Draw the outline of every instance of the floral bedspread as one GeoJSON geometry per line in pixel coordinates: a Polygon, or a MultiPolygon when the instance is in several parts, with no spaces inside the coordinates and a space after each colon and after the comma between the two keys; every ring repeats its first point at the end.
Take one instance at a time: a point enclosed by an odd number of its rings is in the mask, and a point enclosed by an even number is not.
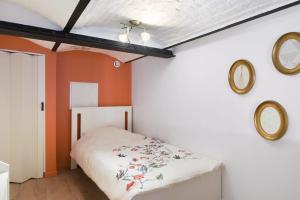
{"type": "Polygon", "coordinates": [[[84,171],[111,200],[132,200],[136,196],[144,193],[153,191],[158,188],[167,187],[180,182],[185,181],[217,169],[220,163],[199,154],[191,153],[181,148],[168,144],[156,139],[149,138],[139,134],[134,134],[124,130],[112,127],[103,127],[87,133],[72,147],[71,156],[84,171]]]}
{"type": "Polygon", "coordinates": [[[120,181],[126,181],[126,191],[128,191],[134,186],[140,189],[143,189],[144,185],[151,181],[160,181],[164,179],[164,175],[159,169],[168,165],[168,163],[181,159],[196,159],[193,154],[182,149],[178,149],[175,153],[169,148],[164,143],[157,139],[145,137],[146,144],[142,145],[127,145],[115,148],[112,150],[119,159],[126,159],[129,164],[125,166],[121,166],[116,175],[116,178],[120,181]]]}

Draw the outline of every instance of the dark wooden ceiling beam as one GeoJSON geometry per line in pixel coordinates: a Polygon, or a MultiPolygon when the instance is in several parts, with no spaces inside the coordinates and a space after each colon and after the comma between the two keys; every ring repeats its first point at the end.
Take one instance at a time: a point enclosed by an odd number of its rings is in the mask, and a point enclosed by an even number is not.
{"type": "MultiPolygon", "coordinates": [[[[63,32],[69,33],[76,23],[87,6],[89,4],[90,0],[80,0],[72,14],[66,25],[63,30],[63,32]]],[[[62,43],[60,42],[56,42],[52,49],[52,51],[56,51],[60,45],[62,43]]]]}
{"type": "Polygon", "coordinates": [[[14,23],[10,22],[0,21],[0,34],[4,34],[41,40],[56,42],[60,42],[68,44],[83,46],[102,49],[112,50],[130,53],[140,54],[148,56],[167,58],[174,57],[172,51],[168,50],[150,47],[139,45],[124,43],[117,41],[88,36],[70,33],[32,26],[14,23]]]}

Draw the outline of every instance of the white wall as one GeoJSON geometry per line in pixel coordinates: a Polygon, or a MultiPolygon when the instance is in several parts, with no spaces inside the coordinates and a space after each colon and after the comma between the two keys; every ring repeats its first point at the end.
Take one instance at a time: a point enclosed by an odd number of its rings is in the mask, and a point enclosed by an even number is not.
{"type": "Polygon", "coordinates": [[[276,41],[282,34],[292,31],[300,31],[300,5],[287,10],[256,20],[217,34],[177,47],[175,59],[144,58],[133,63],[133,94],[134,116],[134,131],[160,138],[170,143],[182,146],[195,152],[199,152],[224,161],[225,167],[223,177],[223,196],[225,200],[300,200],[300,74],[293,76],[287,76],[280,73],[274,68],[271,58],[272,47],[276,41]],[[287,133],[281,140],[273,142],[264,140],[255,130],[253,119],[255,109],[261,102],[268,99],[279,101],[286,108],[289,118],[289,127],[287,133]],[[227,78],[231,64],[236,60],[242,58],[250,60],[256,69],[257,79],[253,89],[247,94],[242,96],[235,93],[230,89],[227,78]]]}

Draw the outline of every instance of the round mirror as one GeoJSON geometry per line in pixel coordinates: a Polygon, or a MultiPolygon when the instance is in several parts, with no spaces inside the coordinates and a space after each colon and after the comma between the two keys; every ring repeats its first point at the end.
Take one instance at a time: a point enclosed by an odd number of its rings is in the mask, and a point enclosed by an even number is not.
{"type": "Polygon", "coordinates": [[[250,91],[254,84],[255,80],[255,71],[252,64],[249,61],[245,60],[238,60],[232,65],[230,71],[229,70],[229,75],[228,77],[229,83],[233,91],[239,94],[244,94],[250,91]]]}
{"type": "Polygon", "coordinates": [[[284,35],[279,38],[275,44],[273,48],[273,53],[272,57],[274,66],[282,73],[290,75],[299,73],[300,71],[300,33],[295,32],[291,32],[284,35]]]}
{"type": "Polygon", "coordinates": [[[285,133],[287,129],[288,120],[286,112],[284,108],[278,103],[274,101],[266,101],[259,105],[255,112],[255,114],[254,119],[256,128],[259,134],[266,139],[271,140],[276,140],[281,138],[285,133]]]}

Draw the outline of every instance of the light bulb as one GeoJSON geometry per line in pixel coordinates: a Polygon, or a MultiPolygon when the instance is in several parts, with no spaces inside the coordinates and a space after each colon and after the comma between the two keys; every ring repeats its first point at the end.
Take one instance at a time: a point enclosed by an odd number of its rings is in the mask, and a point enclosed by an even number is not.
{"type": "Polygon", "coordinates": [[[124,42],[128,42],[128,36],[126,32],[122,33],[119,34],[119,39],[120,41],[126,43],[124,42]]]}
{"type": "Polygon", "coordinates": [[[150,38],[150,34],[144,31],[141,33],[141,37],[144,42],[149,40],[150,38]]]}

